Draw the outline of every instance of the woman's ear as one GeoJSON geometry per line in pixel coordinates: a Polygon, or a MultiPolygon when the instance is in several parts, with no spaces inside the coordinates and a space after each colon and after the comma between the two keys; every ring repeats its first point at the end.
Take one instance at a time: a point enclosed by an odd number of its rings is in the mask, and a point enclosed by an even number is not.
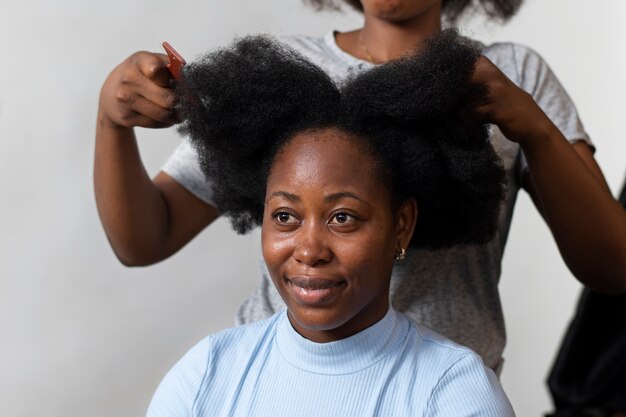
{"type": "Polygon", "coordinates": [[[396,218],[396,233],[397,237],[398,251],[404,249],[406,250],[412,238],[417,219],[418,209],[417,201],[413,197],[404,201],[399,207],[396,218]]]}

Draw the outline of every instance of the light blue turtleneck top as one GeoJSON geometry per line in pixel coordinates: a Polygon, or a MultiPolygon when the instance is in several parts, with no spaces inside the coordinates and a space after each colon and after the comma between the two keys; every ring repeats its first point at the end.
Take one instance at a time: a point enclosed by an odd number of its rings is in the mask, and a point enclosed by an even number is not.
{"type": "Polygon", "coordinates": [[[494,373],[484,366],[478,355],[411,321],[391,308],[383,319],[372,326],[348,338],[328,343],[316,343],[302,337],[292,327],[284,311],[260,322],[227,330],[207,337],[186,354],[165,377],[152,399],[148,413],[148,417],[209,416],[301,417],[432,416],[460,417],[465,416],[514,416],[513,411],[494,373]]]}

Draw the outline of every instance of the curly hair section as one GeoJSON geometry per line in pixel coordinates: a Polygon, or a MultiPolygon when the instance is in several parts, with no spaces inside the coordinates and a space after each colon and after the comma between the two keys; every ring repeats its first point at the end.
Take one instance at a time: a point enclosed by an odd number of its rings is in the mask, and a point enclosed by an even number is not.
{"type": "Polygon", "coordinates": [[[376,160],[386,181],[390,184],[395,202],[414,196],[418,202],[420,214],[411,245],[434,249],[453,245],[482,243],[491,239],[495,233],[500,204],[504,194],[504,170],[488,139],[487,129],[474,114],[471,104],[485,93],[482,88],[472,85],[469,80],[481,48],[452,30],[445,30],[431,40],[415,55],[376,67],[347,81],[340,90],[323,71],[289,48],[265,37],[243,38],[230,47],[208,55],[187,67],[177,88],[180,99],[179,109],[184,119],[181,129],[198,151],[203,171],[213,188],[215,203],[231,221],[235,230],[244,233],[262,222],[267,176],[276,154],[296,133],[331,126],[352,134],[376,160]]]}
{"type": "MultiPolygon", "coordinates": [[[[506,22],[514,16],[522,5],[523,0],[443,0],[442,5],[442,12],[444,17],[452,23],[456,22],[464,13],[472,9],[481,10],[490,18],[506,22]]],[[[303,0],[305,4],[309,5],[318,10],[340,10],[342,5],[347,5],[356,10],[362,12],[363,10],[360,0],[303,0]]]]}
{"type": "Polygon", "coordinates": [[[371,138],[379,150],[378,154],[394,175],[393,182],[398,199],[413,196],[417,199],[420,211],[412,244],[431,248],[447,246],[451,243],[483,243],[491,238],[496,230],[495,214],[499,209],[503,191],[504,172],[499,159],[489,141],[487,128],[477,120],[471,105],[487,93],[483,87],[471,84],[470,79],[476,61],[482,52],[478,44],[461,36],[454,30],[446,30],[430,40],[427,46],[418,54],[379,66],[353,79],[343,88],[344,125],[358,135],[371,138]]]}
{"type": "Polygon", "coordinates": [[[230,47],[208,54],[187,66],[176,87],[179,100],[178,108],[184,120],[178,131],[189,137],[199,156],[201,169],[212,185],[213,199],[223,214],[230,218],[235,231],[245,233],[261,223],[267,173],[273,155],[284,141],[302,129],[330,124],[334,117],[331,110],[339,105],[340,93],[326,73],[294,51],[281,45],[271,38],[258,36],[240,39],[230,47]]]}

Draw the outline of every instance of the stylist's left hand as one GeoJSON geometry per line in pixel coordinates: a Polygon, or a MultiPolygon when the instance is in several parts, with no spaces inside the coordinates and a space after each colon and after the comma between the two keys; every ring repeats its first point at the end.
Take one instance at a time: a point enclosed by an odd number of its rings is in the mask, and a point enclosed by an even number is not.
{"type": "Polygon", "coordinates": [[[484,85],[487,89],[486,95],[480,102],[476,103],[475,110],[483,117],[486,123],[496,124],[507,138],[522,145],[526,142],[539,138],[552,127],[552,123],[535,101],[531,95],[517,86],[487,58],[482,56],[476,62],[472,78],[473,83],[484,85]]]}

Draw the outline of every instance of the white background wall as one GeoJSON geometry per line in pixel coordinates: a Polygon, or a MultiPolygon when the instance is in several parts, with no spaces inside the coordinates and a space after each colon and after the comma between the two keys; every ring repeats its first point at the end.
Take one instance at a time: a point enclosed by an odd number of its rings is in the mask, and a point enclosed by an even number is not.
{"type": "MultiPolygon", "coordinates": [[[[92,154],[99,87],[111,68],[136,49],[159,50],[161,40],[168,40],[188,58],[228,42],[236,35],[261,32],[280,34],[302,33],[320,35],[332,29],[346,30],[359,26],[358,14],[314,14],[297,0],[109,1],[103,2],[71,0],[0,2],[0,416],[141,416],[163,373],[202,336],[229,326],[237,305],[256,284],[258,236],[236,237],[221,220],[171,259],[149,268],[129,269],[121,266],[112,254],[98,220],[92,190],[92,154]]],[[[505,28],[476,18],[463,25],[466,30],[485,41],[512,40],[534,47],[548,60],[572,96],[598,148],[597,157],[615,194],[621,187],[626,165],[626,133],[623,123],[626,88],[625,3],[618,0],[599,2],[576,0],[528,0],[519,15],[505,28]]],[[[538,416],[551,408],[544,381],[559,341],[572,312],[579,287],[563,265],[549,232],[525,195],[519,201],[504,262],[501,289],[509,336],[503,382],[519,416],[538,416]]],[[[140,145],[148,171],[155,173],[179,140],[174,131],[140,131],[140,145]]]]}

